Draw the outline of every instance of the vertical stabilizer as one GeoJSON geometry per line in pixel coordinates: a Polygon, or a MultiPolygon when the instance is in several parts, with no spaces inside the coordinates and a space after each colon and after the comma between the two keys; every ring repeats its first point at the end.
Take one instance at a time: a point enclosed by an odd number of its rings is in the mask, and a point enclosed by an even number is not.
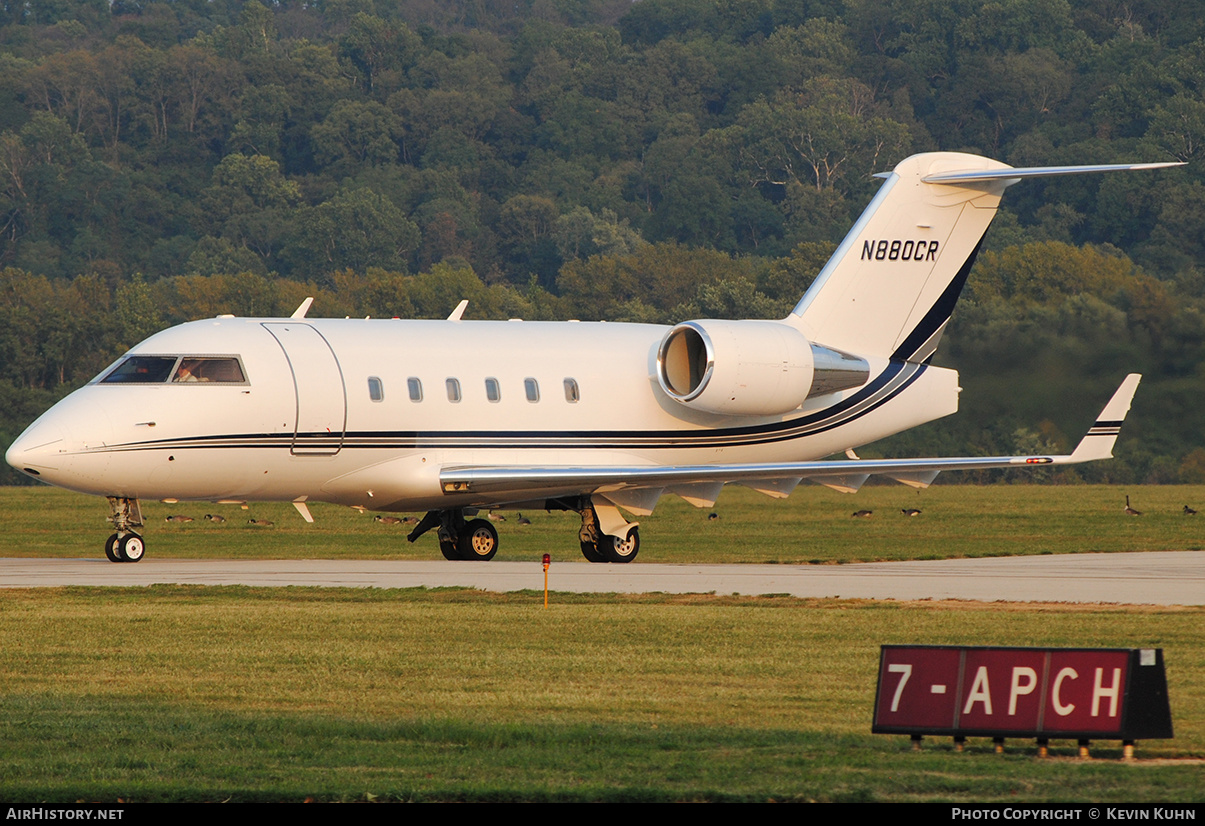
{"type": "Polygon", "coordinates": [[[1014,180],[989,178],[949,183],[927,183],[924,178],[951,172],[984,172],[1009,169],[1005,164],[977,156],[958,153],[928,153],[910,157],[885,176],[886,182],[787,320],[798,325],[810,340],[847,352],[919,362],[929,357],[935,349],[1006,186],[1014,180]]]}
{"type": "Polygon", "coordinates": [[[939,152],[912,156],[884,175],[885,183],[785,322],[798,327],[810,341],[842,351],[914,362],[924,362],[936,349],[1005,188],[1025,178],[1087,173],[1163,168],[1182,164],[1162,163],[1016,168],[974,154],[939,152]]]}

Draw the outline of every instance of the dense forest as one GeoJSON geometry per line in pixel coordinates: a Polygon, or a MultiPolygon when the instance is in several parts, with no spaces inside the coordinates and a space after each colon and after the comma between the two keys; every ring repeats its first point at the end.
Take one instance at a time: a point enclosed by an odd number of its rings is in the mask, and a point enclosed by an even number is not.
{"type": "MultiPolygon", "coordinates": [[[[7,445],[35,416],[140,340],[163,326],[220,313],[287,314],[308,294],[318,297],[310,315],[439,317],[467,297],[468,317],[672,321],[695,317],[780,317],[788,312],[877,187],[873,177],[918,150],[970,151],[1018,165],[1180,160],[1190,165],[1162,172],[1026,182],[1009,191],[935,361],[962,370],[961,414],[872,446],[862,454],[984,454],[1069,447],[1126,372],[1145,373],[1116,461],[1054,477],[1061,481],[1205,482],[1205,56],[1205,19],[1191,0],[166,0],[0,0],[0,445],[7,445]]],[[[4,466],[0,482],[20,481],[4,466]]]]}

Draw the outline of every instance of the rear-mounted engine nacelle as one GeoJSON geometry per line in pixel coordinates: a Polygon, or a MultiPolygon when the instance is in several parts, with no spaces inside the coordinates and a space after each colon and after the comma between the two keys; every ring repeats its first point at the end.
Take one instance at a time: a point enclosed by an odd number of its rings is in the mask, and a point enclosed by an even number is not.
{"type": "Polygon", "coordinates": [[[860,386],[869,378],[869,365],[864,359],[811,343],[797,329],[777,321],[736,321],[704,320],[679,323],[664,337],[658,353],[657,378],[666,395],[694,409],[729,415],[778,415],[794,410],[810,397],[860,386]]]}

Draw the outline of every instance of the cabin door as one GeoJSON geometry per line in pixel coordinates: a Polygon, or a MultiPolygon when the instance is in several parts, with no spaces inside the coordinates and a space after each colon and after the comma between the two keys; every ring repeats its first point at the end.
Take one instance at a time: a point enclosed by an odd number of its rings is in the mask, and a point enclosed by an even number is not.
{"type": "Polygon", "coordinates": [[[346,393],[341,368],[329,343],[316,329],[302,322],[274,322],[263,324],[283,349],[292,374],[296,395],[296,418],[291,452],[296,455],[335,455],[341,450],[346,424],[346,393]]]}

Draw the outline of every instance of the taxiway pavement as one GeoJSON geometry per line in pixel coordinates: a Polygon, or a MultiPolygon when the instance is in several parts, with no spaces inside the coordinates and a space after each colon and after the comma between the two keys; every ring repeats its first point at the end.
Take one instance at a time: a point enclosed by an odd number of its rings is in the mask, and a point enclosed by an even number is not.
{"type": "MultiPolygon", "coordinates": [[[[1205,605],[1205,551],[1057,555],[831,565],[715,565],[635,563],[620,565],[598,565],[581,562],[553,562],[549,578],[550,590],[570,592],[788,594],[799,597],[913,600],[955,599],[981,601],[1205,605]]],[[[544,588],[540,562],[489,562],[339,560],[171,560],[148,558],[136,564],[113,564],[104,559],[54,559],[0,558],[0,588],[75,586],[145,586],[164,583],[214,585],[408,588],[460,586],[501,592],[544,588]]]]}

